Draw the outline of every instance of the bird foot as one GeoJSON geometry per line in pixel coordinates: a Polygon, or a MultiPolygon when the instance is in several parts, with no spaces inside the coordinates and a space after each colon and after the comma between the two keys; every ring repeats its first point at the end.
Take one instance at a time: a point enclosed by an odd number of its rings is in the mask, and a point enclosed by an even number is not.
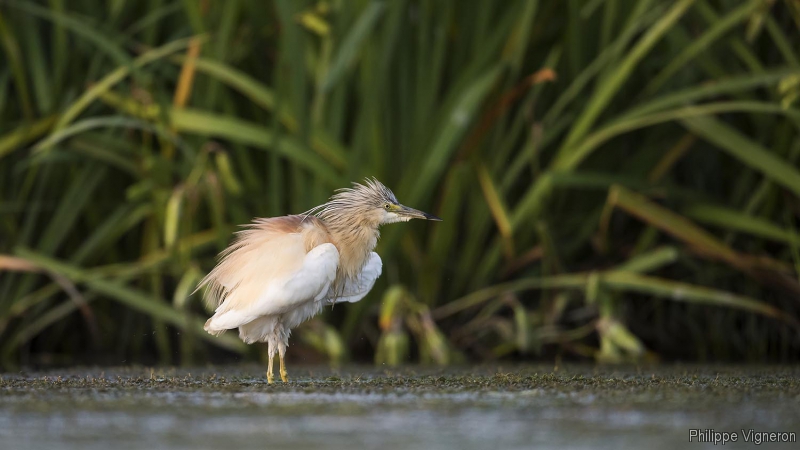
{"type": "Polygon", "coordinates": [[[272,373],[268,372],[267,373],[267,380],[268,384],[273,384],[274,382],[274,376],[272,373]]]}

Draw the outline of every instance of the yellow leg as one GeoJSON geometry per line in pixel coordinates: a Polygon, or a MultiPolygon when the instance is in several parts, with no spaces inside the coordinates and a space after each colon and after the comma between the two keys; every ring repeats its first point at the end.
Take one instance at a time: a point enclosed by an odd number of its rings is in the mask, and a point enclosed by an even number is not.
{"type": "Polygon", "coordinates": [[[281,378],[284,383],[288,383],[288,375],[285,367],[284,356],[281,354],[279,358],[280,364],[280,372],[281,378]]]}
{"type": "Polygon", "coordinates": [[[267,373],[267,378],[268,384],[273,384],[274,380],[273,367],[274,356],[269,359],[267,373]]]}

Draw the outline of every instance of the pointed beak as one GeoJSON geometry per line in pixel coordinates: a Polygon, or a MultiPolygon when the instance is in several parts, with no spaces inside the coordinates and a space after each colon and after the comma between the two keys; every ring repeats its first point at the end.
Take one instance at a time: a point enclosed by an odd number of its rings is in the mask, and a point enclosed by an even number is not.
{"type": "Polygon", "coordinates": [[[436,216],[411,208],[407,207],[403,205],[399,205],[401,209],[394,211],[399,215],[413,218],[429,220],[436,221],[442,221],[442,219],[436,216]]]}

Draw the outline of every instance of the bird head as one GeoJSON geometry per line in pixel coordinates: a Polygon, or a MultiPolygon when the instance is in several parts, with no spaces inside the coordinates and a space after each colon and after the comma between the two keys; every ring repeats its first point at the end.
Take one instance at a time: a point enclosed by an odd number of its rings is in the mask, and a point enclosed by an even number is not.
{"type": "Polygon", "coordinates": [[[397,200],[393,192],[374,178],[364,180],[364,184],[354,183],[352,188],[339,189],[335,195],[320,209],[320,216],[325,220],[340,219],[346,216],[362,222],[370,226],[376,227],[386,224],[400,222],[406,222],[412,219],[423,219],[437,221],[442,221],[438,217],[401,204],[397,200]]]}

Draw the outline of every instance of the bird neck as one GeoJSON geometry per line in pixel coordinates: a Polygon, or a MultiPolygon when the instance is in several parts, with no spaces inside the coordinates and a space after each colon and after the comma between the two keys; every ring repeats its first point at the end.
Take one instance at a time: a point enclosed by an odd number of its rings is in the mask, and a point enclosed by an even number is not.
{"type": "Polygon", "coordinates": [[[341,279],[352,278],[358,275],[362,269],[370,253],[376,246],[380,233],[377,227],[369,224],[359,224],[353,221],[332,221],[327,224],[331,236],[340,254],[340,262],[337,277],[341,279]]]}

